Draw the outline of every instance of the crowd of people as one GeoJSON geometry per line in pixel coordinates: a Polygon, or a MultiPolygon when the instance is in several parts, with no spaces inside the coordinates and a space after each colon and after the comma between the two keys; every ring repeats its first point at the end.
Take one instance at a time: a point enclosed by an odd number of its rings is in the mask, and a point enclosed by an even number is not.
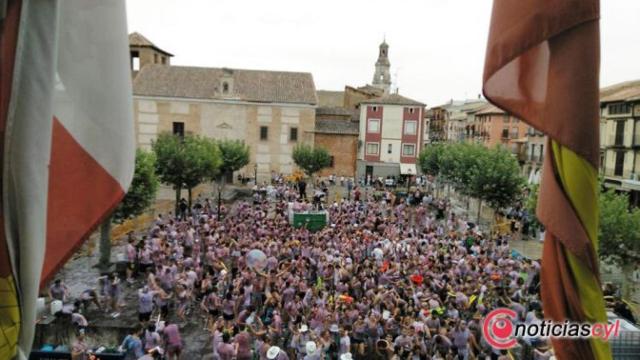
{"type": "MultiPolygon", "coordinates": [[[[179,358],[185,342],[180,333],[180,326],[202,319],[202,327],[211,334],[210,358],[223,360],[278,359],[510,359],[512,354],[489,347],[481,335],[481,318],[497,307],[512,308],[521,322],[542,321],[539,293],[539,262],[512,255],[506,235],[488,236],[453,210],[448,202],[421,190],[412,195],[414,201],[399,198],[391,191],[362,191],[356,184],[348,198],[324,204],[329,216],[329,225],[316,233],[288,224],[287,210],[311,206],[294,185],[280,184],[266,196],[257,196],[253,202],[238,202],[219,216],[209,201],[198,201],[195,206],[179,216],[158,216],[147,232],[130,235],[125,250],[129,265],[127,285],[137,289],[139,324],[120,345],[130,359],[160,357],[179,358]]],[[[102,281],[101,295],[111,300],[101,303],[117,316],[121,285],[115,276],[102,281]]],[[[553,353],[544,339],[527,339],[523,347],[534,359],[549,359],[553,353]]],[[[86,294],[84,300],[88,306],[97,294],[86,294]]]]}

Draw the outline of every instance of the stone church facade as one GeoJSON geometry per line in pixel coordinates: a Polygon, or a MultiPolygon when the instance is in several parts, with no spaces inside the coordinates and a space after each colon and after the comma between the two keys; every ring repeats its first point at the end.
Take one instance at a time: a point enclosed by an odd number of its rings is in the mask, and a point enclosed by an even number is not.
{"type": "MultiPolygon", "coordinates": [[[[139,69],[131,69],[134,75],[133,88],[135,128],[138,147],[148,149],[160,133],[167,132],[181,135],[192,134],[217,139],[232,139],[243,140],[251,149],[250,164],[237,172],[251,178],[256,171],[259,181],[268,180],[272,174],[290,174],[295,170],[291,152],[297,143],[314,144],[315,109],[317,100],[313,78],[310,73],[174,66],[167,62],[144,62],[143,59],[160,59],[168,53],[152,45],[144,49],[159,56],[144,54],[137,45],[136,50],[140,57],[139,69]]],[[[137,38],[142,36],[135,33],[137,38]]]]}

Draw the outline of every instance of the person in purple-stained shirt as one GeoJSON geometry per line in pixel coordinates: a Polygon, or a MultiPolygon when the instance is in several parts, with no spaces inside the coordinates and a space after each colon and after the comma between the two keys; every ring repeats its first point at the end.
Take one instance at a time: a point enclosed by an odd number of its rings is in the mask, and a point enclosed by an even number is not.
{"type": "Polygon", "coordinates": [[[407,204],[390,192],[376,194],[369,188],[362,192],[361,202],[342,200],[325,203],[331,225],[315,232],[289,226],[287,208],[309,210],[311,205],[297,202],[294,191],[280,184],[273,188],[277,198],[252,204],[240,201],[225,209],[225,217],[219,221],[210,207],[200,205],[197,211],[188,212],[184,221],[168,216],[159,217],[154,227],[140,237],[138,259],[158,275],[149,272],[146,291],[140,291],[138,309],[142,321],[148,321],[155,301],[165,322],[169,309],[179,307],[183,324],[205,315],[210,319],[207,328],[211,333],[215,359],[260,357],[268,358],[270,348],[273,358],[312,358],[321,354],[366,357],[379,340],[387,341],[399,357],[412,353],[413,358],[452,357],[453,353],[478,356],[480,352],[489,353],[469,319],[480,318],[496,306],[498,298],[523,316],[531,301],[540,301],[527,290],[534,287],[539,269],[513,256],[508,246],[508,237],[487,235],[476,229],[467,229],[465,215],[452,214],[451,203],[417,188],[410,191],[415,199],[433,198],[432,203],[417,201],[407,204]],[[247,255],[254,249],[264,252],[263,267],[253,269],[247,255]],[[409,333],[420,334],[421,342],[408,341],[409,333]],[[469,323],[464,331],[456,327],[457,319],[469,323]],[[187,295],[202,305],[192,309],[187,295]],[[312,340],[317,350],[308,352],[306,346],[312,340]],[[294,204],[290,207],[284,202],[287,195],[294,204]],[[463,343],[475,343],[465,351],[463,343]]]}
{"type": "Polygon", "coordinates": [[[166,345],[167,357],[169,360],[174,359],[179,359],[183,348],[183,344],[179,329],[177,324],[173,323],[166,323],[164,328],[162,332],[163,332],[164,341],[166,345]]]}

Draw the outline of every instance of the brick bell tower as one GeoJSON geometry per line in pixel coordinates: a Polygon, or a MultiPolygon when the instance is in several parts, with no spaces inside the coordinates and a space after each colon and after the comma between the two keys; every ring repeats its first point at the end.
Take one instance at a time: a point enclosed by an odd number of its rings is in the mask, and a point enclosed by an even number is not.
{"type": "Polygon", "coordinates": [[[388,54],[389,45],[384,40],[379,46],[379,55],[377,60],[375,64],[375,71],[373,79],[372,85],[381,89],[384,91],[384,94],[389,94],[391,82],[390,68],[390,64],[388,54]]]}

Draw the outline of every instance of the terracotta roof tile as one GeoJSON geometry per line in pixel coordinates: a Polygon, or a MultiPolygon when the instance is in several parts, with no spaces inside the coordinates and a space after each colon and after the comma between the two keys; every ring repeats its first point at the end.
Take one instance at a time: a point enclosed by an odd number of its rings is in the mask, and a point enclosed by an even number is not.
{"type": "Polygon", "coordinates": [[[391,94],[362,101],[361,104],[379,104],[400,105],[406,105],[425,106],[425,104],[402,96],[398,94],[391,94]]]}
{"type": "Polygon", "coordinates": [[[640,80],[634,80],[612,85],[601,89],[600,92],[600,102],[603,103],[608,102],[637,100],[640,99],[640,80]]]}
{"type": "Polygon", "coordinates": [[[132,32],[134,33],[129,34],[129,46],[138,47],[149,47],[153,48],[170,56],[174,56],[173,55],[164,50],[163,50],[158,47],[143,35],[137,32],[132,32]]]}
{"type": "Polygon", "coordinates": [[[133,84],[133,95],[148,96],[207,99],[227,99],[254,102],[270,102],[308,104],[313,105],[317,103],[316,91],[312,75],[308,73],[273,71],[175,66],[154,64],[144,66],[137,75],[133,84]],[[223,76],[227,76],[234,81],[230,94],[222,94],[221,84],[223,76]]]}

